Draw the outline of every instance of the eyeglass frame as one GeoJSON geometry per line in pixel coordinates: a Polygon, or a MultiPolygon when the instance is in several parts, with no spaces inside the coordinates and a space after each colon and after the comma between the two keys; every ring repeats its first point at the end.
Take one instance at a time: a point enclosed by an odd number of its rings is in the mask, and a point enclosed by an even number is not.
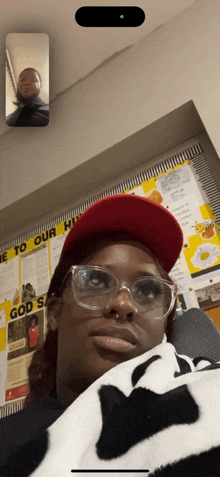
{"type": "MultiPolygon", "coordinates": [[[[71,273],[72,277],[71,278],[71,286],[74,298],[77,303],[84,308],[92,310],[100,310],[104,307],[92,307],[84,304],[77,298],[73,284],[74,276],[73,271],[79,269],[87,268],[91,268],[105,271],[111,274],[116,278],[118,285],[120,285],[119,279],[116,274],[112,270],[108,270],[107,268],[94,265],[72,265],[69,269],[62,281],[58,291],[61,293],[62,291],[63,285],[68,275],[71,273]]],[[[173,308],[176,300],[177,294],[179,288],[177,284],[173,283],[173,284],[162,278],[150,275],[140,277],[141,279],[146,278],[151,278],[156,279],[161,282],[166,284],[171,290],[171,295],[172,297],[170,305],[167,311],[163,316],[164,320],[169,315],[173,308]]],[[[129,293],[131,301],[134,307],[136,312],[141,315],[137,309],[136,305],[133,301],[130,287],[123,286],[128,283],[123,281],[122,286],[118,286],[117,291],[118,292],[122,290],[127,290],[129,293]]],[[[137,278],[134,282],[138,280],[137,278]]]]}

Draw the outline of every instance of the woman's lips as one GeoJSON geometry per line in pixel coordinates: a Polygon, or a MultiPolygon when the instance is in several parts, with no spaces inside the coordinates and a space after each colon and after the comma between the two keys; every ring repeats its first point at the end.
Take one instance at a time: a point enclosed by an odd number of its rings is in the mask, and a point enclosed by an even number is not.
{"type": "Polygon", "coordinates": [[[110,350],[118,352],[126,352],[131,350],[135,348],[135,345],[129,342],[119,338],[116,338],[108,336],[94,336],[93,339],[95,343],[96,344],[101,347],[110,350]]]}
{"type": "Polygon", "coordinates": [[[116,351],[121,352],[126,352],[130,351],[135,348],[138,341],[134,333],[126,328],[112,327],[110,328],[105,328],[96,330],[92,332],[92,336],[95,344],[99,346],[108,350],[116,351]]]}

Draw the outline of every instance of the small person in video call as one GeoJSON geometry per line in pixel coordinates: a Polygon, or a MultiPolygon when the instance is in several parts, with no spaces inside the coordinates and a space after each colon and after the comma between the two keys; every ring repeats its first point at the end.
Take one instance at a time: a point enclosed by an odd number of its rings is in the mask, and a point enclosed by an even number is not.
{"type": "Polygon", "coordinates": [[[16,95],[18,102],[13,102],[18,108],[6,118],[6,125],[14,127],[41,127],[46,126],[49,122],[49,105],[44,102],[40,97],[40,93],[42,88],[42,81],[41,76],[38,71],[30,67],[26,68],[20,73],[18,82],[16,95]]]}
{"type": "Polygon", "coordinates": [[[183,245],[183,234],[174,216],[164,207],[145,198],[127,194],[118,194],[98,200],[80,215],[67,236],[47,294],[47,309],[48,329],[44,343],[34,352],[29,369],[29,392],[23,409],[0,420],[0,477],[48,477],[87,476],[90,469],[95,477],[103,470],[108,477],[120,471],[124,477],[141,475],[159,477],[216,477],[220,475],[220,387],[219,332],[205,313],[195,308],[185,311],[185,315],[176,318],[178,287],[168,275],[179,258],[183,245]],[[217,351],[215,362],[209,357],[215,347],[217,351]],[[185,352],[178,353],[174,346],[178,344],[185,352]],[[199,324],[195,328],[195,322],[199,313],[199,324]]]}
{"type": "Polygon", "coordinates": [[[31,351],[35,350],[37,346],[38,336],[39,338],[39,333],[38,320],[37,315],[32,315],[30,321],[30,326],[28,331],[29,339],[29,347],[31,351]]]}

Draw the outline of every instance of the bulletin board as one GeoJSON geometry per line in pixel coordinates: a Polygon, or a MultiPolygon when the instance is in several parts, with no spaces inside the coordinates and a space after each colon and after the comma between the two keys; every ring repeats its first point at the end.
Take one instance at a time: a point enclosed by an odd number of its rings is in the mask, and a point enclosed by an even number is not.
{"type": "Polygon", "coordinates": [[[67,234],[82,212],[102,197],[119,193],[132,194],[145,197],[163,206],[173,214],[183,230],[184,242],[180,256],[169,275],[179,286],[178,298],[184,309],[198,307],[205,311],[220,329],[220,191],[209,167],[208,159],[204,154],[202,146],[198,143],[153,167],[146,169],[129,179],[75,207],[74,205],[59,216],[52,217],[47,223],[41,223],[37,228],[8,242],[0,253],[0,401],[1,418],[22,408],[24,400],[28,393],[28,377],[27,370],[37,346],[44,342],[47,326],[45,310],[46,295],[51,278],[58,263],[63,244],[67,234]]]}

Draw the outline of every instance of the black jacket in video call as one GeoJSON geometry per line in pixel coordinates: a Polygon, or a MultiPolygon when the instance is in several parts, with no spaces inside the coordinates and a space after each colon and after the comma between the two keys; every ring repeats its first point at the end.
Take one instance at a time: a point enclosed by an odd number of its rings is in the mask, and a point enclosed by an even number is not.
{"type": "Polygon", "coordinates": [[[30,104],[24,105],[22,103],[18,103],[14,102],[13,104],[18,105],[17,109],[6,118],[6,125],[13,127],[43,127],[49,124],[49,105],[44,102],[41,98],[37,98],[34,102],[30,104]]]}

